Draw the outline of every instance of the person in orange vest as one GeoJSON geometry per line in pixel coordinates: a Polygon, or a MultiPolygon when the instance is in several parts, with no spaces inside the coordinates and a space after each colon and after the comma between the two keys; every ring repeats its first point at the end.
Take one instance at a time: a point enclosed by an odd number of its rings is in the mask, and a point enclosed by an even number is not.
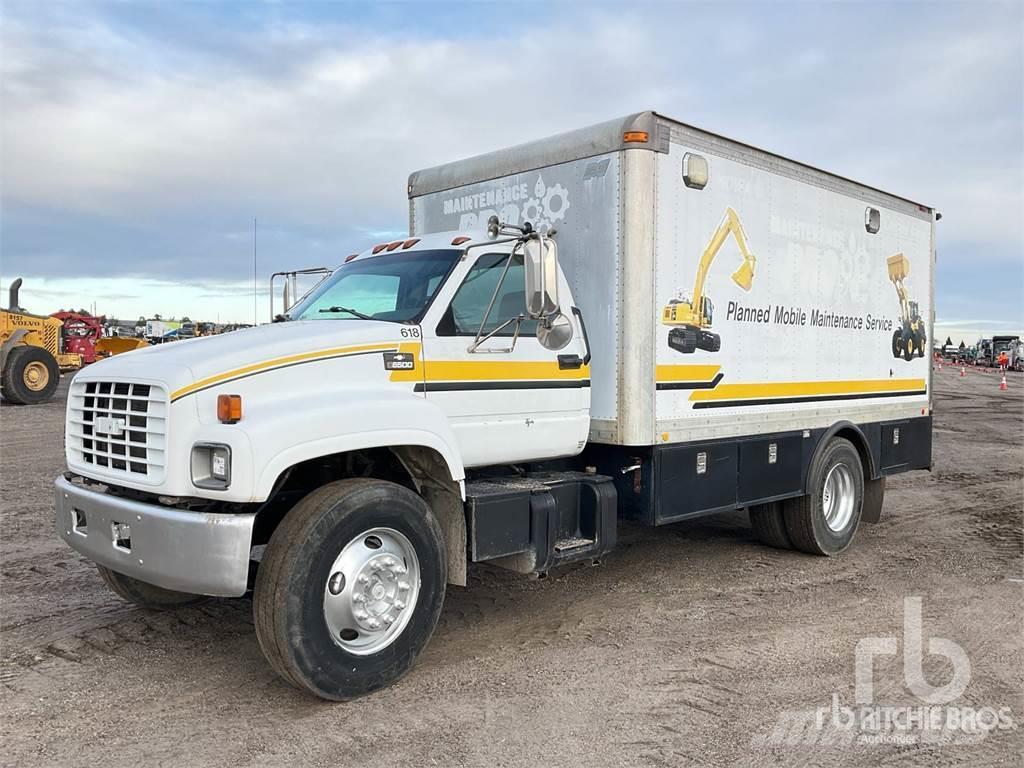
{"type": "Polygon", "coordinates": [[[998,362],[1000,369],[1004,371],[1007,369],[1009,362],[1009,358],[1007,352],[1004,350],[1000,352],[998,358],[998,362]]]}

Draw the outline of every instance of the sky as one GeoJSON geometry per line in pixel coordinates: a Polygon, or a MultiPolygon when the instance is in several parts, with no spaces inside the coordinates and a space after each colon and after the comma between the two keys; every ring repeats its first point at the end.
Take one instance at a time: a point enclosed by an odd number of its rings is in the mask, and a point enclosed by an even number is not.
{"type": "Polygon", "coordinates": [[[259,320],[268,316],[266,280],[277,269],[336,265],[348,254],[407,232],[406,182],[409,172],[648,108],[939,208],[936,336],[1024,330],[1024,3],[558,3],[452,4],[133,2],[111,4],[2,1],[0,14],[0,282],[24,276],[21,304],[38,313],[80,305],[125,319],[152,314],[249,323],[253,318],[253,232],[255,220],[259,320]]]}

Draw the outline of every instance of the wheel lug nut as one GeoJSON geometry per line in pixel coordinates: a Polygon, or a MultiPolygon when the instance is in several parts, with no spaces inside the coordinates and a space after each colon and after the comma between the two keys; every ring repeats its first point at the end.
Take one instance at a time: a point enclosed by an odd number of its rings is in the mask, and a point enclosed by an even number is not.
{"type": "Polygon", "coordinates": [[[405,606],[405,602],[401,600],[396,600],[394,603],[394,607],[398,610],[402,610],[405,606]]]}
{"type": "Polygon", "coordinates": [[[358,583],[363,584],[365,584],[364,585],[369,583],[369,577],[364,574],[360,574],[357,579],[358,583]]]}
{"type": "Polygon", "coordinates": [[[399,590],[403,591],[408,591],[409,587],[409,583],[405,581],[399,581],[397,587],[398,585],[399,590]]]}
{"type": "Polygon", "coordinates": [[[364,603],[366,599],[362,593],[355,593],[352,598],[353,602],[360,603],[364,603]]]}
{"type": "Polygon", "coordinates": [[[380,621],[377,619],[370,619],[367,623],[370,627],[375,629],[380,627],[380,621]]]}
{"type": "Polygon", "coordinates": [[[359,610],[355,611],[354,615],[357,620],[365,620],[368,614],[365,611],[359,610]]]}
{"type": "Polygon", "coordinates": [[[382,617],[382,621],[387,625],[391,625],[394,621],[394,617],[390,615],[386,615],[382,617]]]}

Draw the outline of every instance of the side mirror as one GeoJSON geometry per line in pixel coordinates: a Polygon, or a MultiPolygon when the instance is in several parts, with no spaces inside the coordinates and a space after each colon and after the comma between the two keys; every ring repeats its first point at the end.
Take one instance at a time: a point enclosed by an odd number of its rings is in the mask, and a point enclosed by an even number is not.
{"type": "Polygon", "coordinates": [[[553,239],[543,236],[527,241],[524,247],[526,309],[531,318],[538,319],[557,313],[559,309],[558,294],[558,265],[557,246],[553,239]]]}
{"type": "Polygon", "coordinates": [[[541,345],[546,349],[554,351],[562,349],[569,344],[573,336],[573,326],[568,317],[559,311],[539,321],[537,329],[537,337],[541,345]]]}

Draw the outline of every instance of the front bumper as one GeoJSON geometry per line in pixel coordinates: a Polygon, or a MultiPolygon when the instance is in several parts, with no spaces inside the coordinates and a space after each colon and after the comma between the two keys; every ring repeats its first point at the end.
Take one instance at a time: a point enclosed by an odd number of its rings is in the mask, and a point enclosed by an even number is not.
{"type": "Polygon", "coordinates": [[[233,597],[243,595],[247,589],[251,543],[255,514],[211,514],[142,503],[90,490],[59,476],[56,481],[56,523],[59,534],[74,549],[89,559],[122,574],[167,589],[196,594],[233,597]],[[118,544],[117,537],[125,534],[124,525],[130,527],[130,537],[118,544]]]}

